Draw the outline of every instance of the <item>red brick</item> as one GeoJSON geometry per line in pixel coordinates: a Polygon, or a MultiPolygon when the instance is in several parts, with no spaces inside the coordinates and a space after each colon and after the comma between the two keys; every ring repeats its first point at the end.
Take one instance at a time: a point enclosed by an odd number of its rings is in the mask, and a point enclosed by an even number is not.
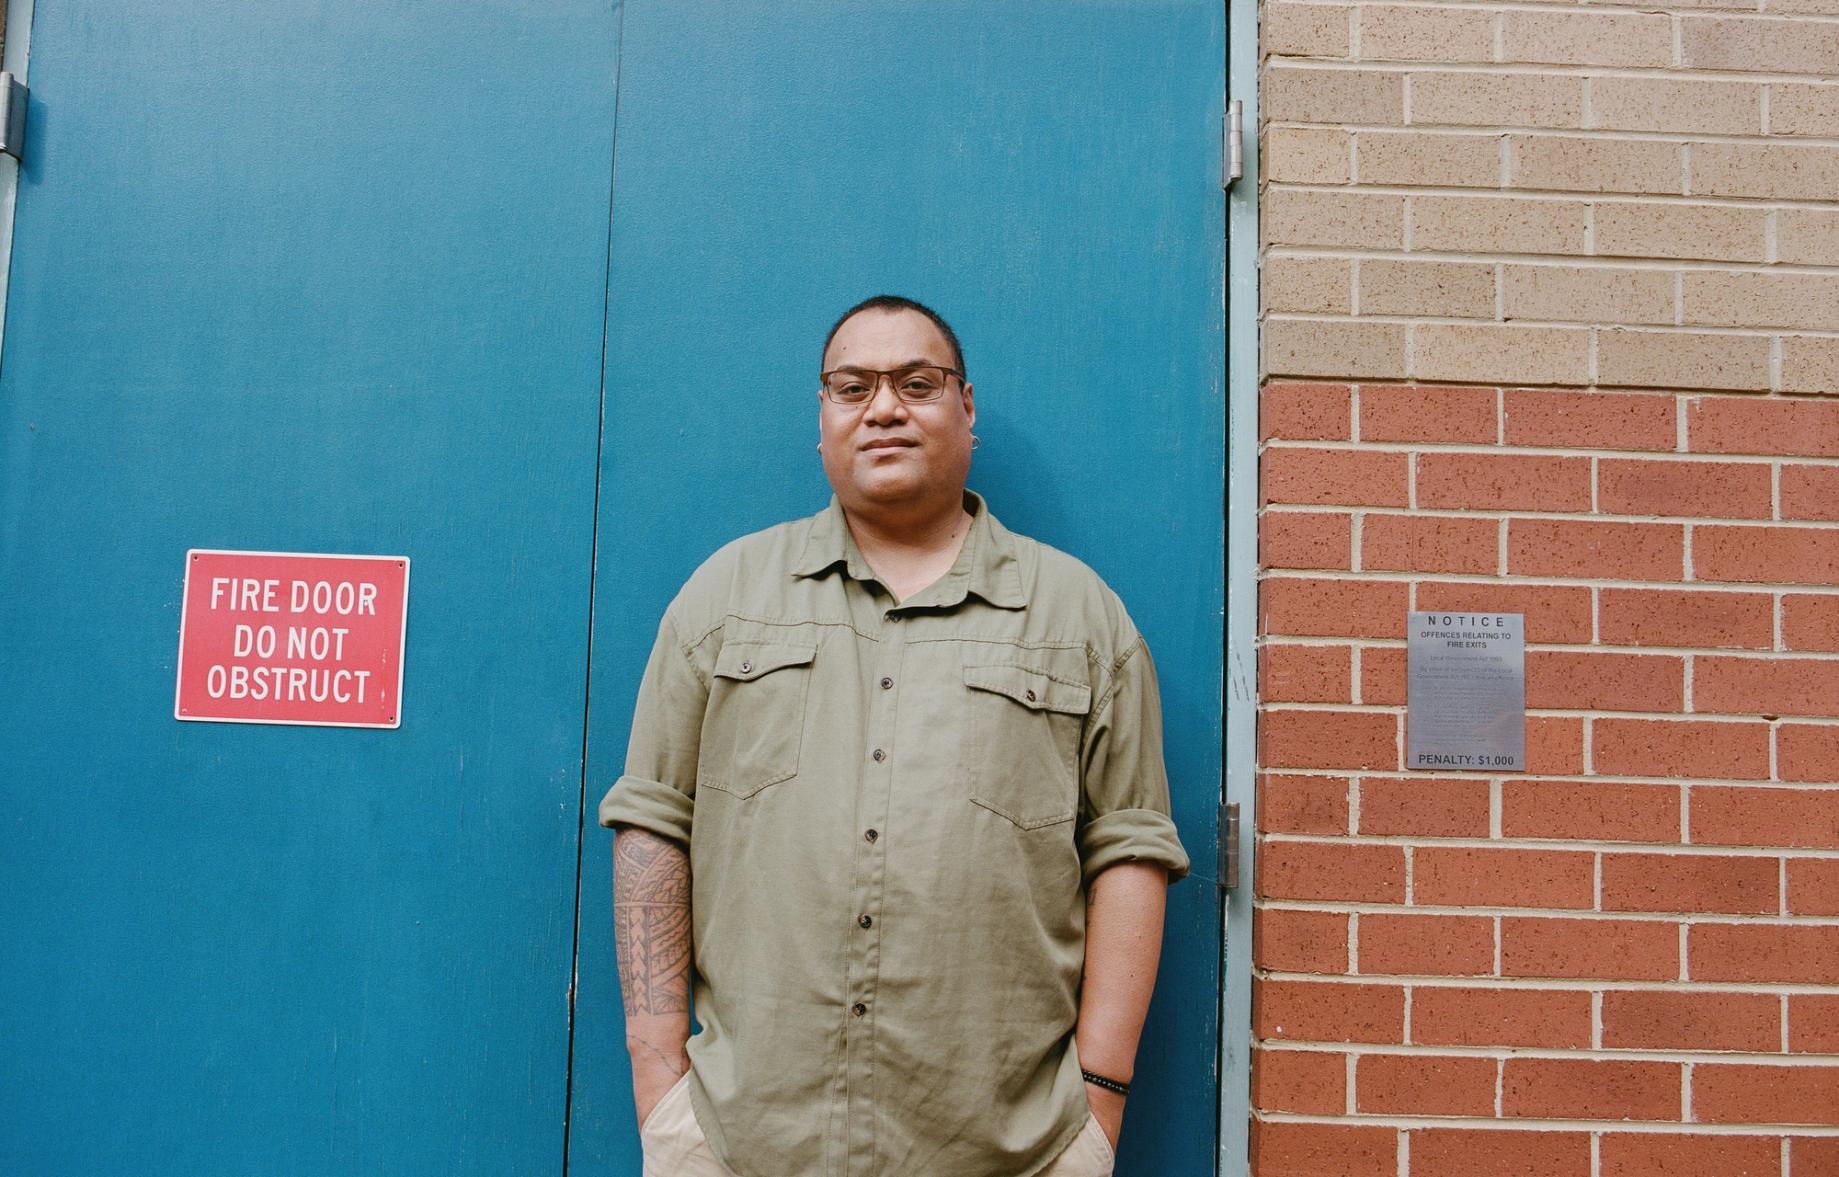
{"type": "Polygon", "coordinates": [[[1477,988],[1436,986],[1413,989],[1412,1041],[1419,1044],[1455,1046],[1515,1046],[1557,1048],[1585,1048],[1591,1045],[1591,995],[1580,990],[1538,990],[1519,988],[1477,988]]]}
{"type": "Polygon", "coordinates": [[[1403,648],[1368,646],[1362,648],[1360,656],[1360,676],[1361,702],[1370,705],[1404,705],[1407,701],[1407,654],[1403,648]]]}
{"type": "Polygon", "coordinates": [[[1275,971],[1328,974],[1345,974],[1348,970],[1348,915],[1338,912],[1291,910],[1260,905],[1254,911],[1253,956],[1259,968],[1275,971]]]}
{"type": "Polygon", "coordinates": [[[1579,1177],[1590,1172],[1590,1135],[1582,1132],[1520,1131],[1438,1128],[1409,1131],[1411,1171],[1421,1177],[1579,1177]]]}
{"type": "Polygon", "coordinates": [[[1800,1053],[1839,1054],[1839,994],[1795,994],[1788,997],[1788,1033],[1789,1051],[1800,1053]]]}
{"type": "Polygon", "coordinates": [[[1508,571],[1514,575],[1678,581],[1682,578],[1684,566],[1684,528],[1678,524],[1514,518],[1508,522],[1508,571]]]}
{"type": "Polygon", "coordinates": [[[1258,781],[1257,816],[1258,826],[1261,832],[1301,834],[1345,834],[1349,832],[1349,779],[1345,777],[1325,777],[1262,773],[1258,781]]]}
{"type": "Polygon", "coordinates": [[[1583,773],[1583,720],[1578,718],[1542,716],[1528,716],[1526,722],[1527,772],[1554,775],[1577,775],[1583,773]]]}
{"type": "Polygon", "coordinates": [[[1789,527],[1701,525],[1695,528],[1693,540],[1693,573],[1698,580],[1755,583],[1792,583],[1822,585],[1839,584],[1839,530],[1789,527]]]}
{"type": "Polygon", "coordinates": [[[1605,1133],[1600,1140],[1601,1177],[1780,1177],[1780,1139],[1773,1137],[1670,1133],[1611,1133],[1605,1133]]]}
{"type": "Polygon", "coordinates": [[[1518,612],[1525,615],[1526,641],[1538,643],[1588,642],[1592,640],[1591,589],[1585,586],[1565,586],[1514,584],[1501,582],[1465,583],[1427,581],[1416,585],[1416,609],[1423,611],[1457,611],[1518,612]]]}
{"type": "Polygon", "coordinates": [[[1403,1035],[1404,991],[1399,986],[1265,979],[1254,985],[1254,1021],[1259,1039],[1270,1040],[1330,1042],[1400,1043],[1403,1035]]]}
{"type": "Polygon", "coordinates": [[[1336,1052],[1258,1049],[1252,1052],[1252,1084],[1254,1105],[1260,1110],[1338,1116],[1346,1111],[1346,1055],[1336,1052]]]}
{"type": "Polygon", "coordinates": [[[1299,441],[1322,440],[1350,441],[1351,409],[1351,388],[1344,384],[1272,382],[1260,389],[1259,410],[1260,441],[1275,438],[1299,441]]]}
{"type": "Polygon", "coordinates": [[[1362,441],[1391,441],[1496,443],[1498,437],[1497,392],[1492,388],[1480,388],[1419,385],[1398,386],[1362,385],[1359,396],[1360,437],[1362,441]]]}
{"type": "Polygon", "coordinates": [[[1693,674],[1694,709],[1699,712],[1771,716],[1791,715],[1832,716],[1839,713],[1839,659],[1817,658],[1706,656],[1695,659],[1693,674]]]}
{"type": "Polygon", "coordinates": [[[1599,594],[1599,638],[1604,644],[1710,648],[1773,648],[1773,599],[1771,594],[1667,589],[1631,589],[1604,587],[1599,594]]]}
{"type": "Polygon", "coordinates": [[[1341,842],[1301,842],[1265,840],[1257,857],[1258,893],[1265,898],[1403,903],[1405,891],[1404,851],[1402,847],[1341,842]]]}
{"type": "Polygon", "coordinates": [[[1698,924],[1688,931],[1689,976],[1696,981],[1839,984],[1839,926],[1812,926],[1737,924],[1698,924]]]}
{"type": "Polygon", "coordinates": [[[1839,789],[1758,789],[1694,787],[1689,795],[1689,838],[1695,844],[1832,849],[1839,848],[1839,789]]]}
{"type": "Polygon", "coordinates": [[[1780,494],[1781,518],[1789,520],[1839,521],[1839,467],[1820,467],[1785,463],[1781,469],[1780,494]]]}
{"type": "Polygon", "coordinates": [[[1612,991],[1603,994],[1602,1019],[1602,1046],[1608,1049],[1778,1051],[1781,1043],[1780,1002],[1774,995],[1658,990],[1612,991]]]}
{"type": "Polygon", "coordinates": [[[1684,659],[1670,656],[1574,651],[1531,651],[1525,657],[1525,700],[1528,707],[1551,709],[1587,709],[1653,712],[1679,712],[1684,706],[1684,659]]]}
{"type": "Polygon", "coordinates": [[[1348,570],[1352,567],[1351,516],[1345,513],[1319,512],[1265,511],[1259,519],[1259,564],[1267,568],[1348,570]]]}
{"type": "Polygon", "coordinates": [[[1770,467],[1763,463],[1669,460],[1602,459],[1597,466],[1597,508],[1601,513],[1616,514],[1768,519],[1773,514],[1773,493],[1770,467]]]}
{"type": "Polygon", "coordinates": [[[1787,861],[1787,889],[1788,911],[1795,915],[1839,916],[1839,858],[1794,858],[1787,861]]]}
{"type": "Polygon", "coordinates": [[[1392,569],[1424,572],[1491,573],[1498,571],[1500,520],[1451,517],[1369,514],[1363,524],[1361,565],[1364,569],[1392,569]]]}
{"type": "Polygon", "coordinates": [[[1765,456],[1839,456],[1839,402],[1824,402],[1775,397],[1710,396],[1690,398],[1687,403],[1688,450],[1698,453],[1751,454],[1765,456]]]}
{"type": "Polygon", "coordinates": [[[1804,1177],[1809,1173],[1820,1175],[1839,1174],[1839,1137],[1796,1137],[1791,1139],[1789,1168],[1798,1177],[1804,1177]]]}
{"type": "Polygon", "coordinates": [[[1659,921],[1506,917],[1501,924],[1502,974],[1508,976],[1626,980],[1673,980],[1679,977],[1679,938],[1676,924],[1659,921]]]}
{"type": "Polygon", "coordinates": [[[1408,586],[1405,582],[1282,577],[1265,579],[1260,585],[1260,633],[1270,635],[1299,636],[1343,636],[1404,639],[1406,632],[1408,586]]]}
{"type": "Polygon", "coordinates": [[[1603,781],[1554,781],[1508,778],[1502,784],[1502,833],[1505,837],[1677,843],[1680,835],[1680,788],[1672,785],[1628,784],[1603,781]]]}
{"type": "Polygon", "coordinates": [[[1397,1130],[1387,1127],[1351,1126],[1273,1121],[1254,1121],[1251,1144],[1253,1171],[1260,1177],[1396,1177],[1397,1130]]]}
{"type": "Polygon", "coordinates": [[[1261,763],[1274,768],[1399,769],[1398,716],[1389,713],[1270,710],[1260,715],[1259,738],[1261,763]]]}
{"type": "Polygon", "coordinates": [[[1416,500],[1418,507],[1493,510],[1589,511],[1591,502],[1590,463],[1588,458],[1500,453],[1470,453],[1428,452],[1416,456],[1416,500]]]}
{"type": "Polygon", "coordinates": [[[1699,1064],[1692,1074],[1693,1109],[1697,1120],[1706,1123],[1806,1124],[1839,1125],[1839,1067],[1818,1067],[1803,1065],[1699,1064]]]}
{"type": "Polygon", "coordinates": [[[1496,1061],[1487,1058],[1414,1055],[1363,1055],[1356,1062],[1355,1089],[1356,1111],[1365,1114],[1441,1115],[1489,1116],[1493,1113],[1496,1075],[1496,1061]]]}
{"type": "Polygon", "coordinates": [[[1593,720],[1593,769],[1607,775],[1744,779],[1766,779],[1769,774],[1769,726],[1765,723],[1604,718],[1593,720]]]}
{"type": "Polygon", "coordinates": [[[1266,503],[1337,504],[1375,506],[1406,506],[1408,495],[1407,455],[1401,453],[1355,450],[1278,447],[1266,449],[1261,457],[1260,470],[1263,499],[1266,503]]]}
{"type": "Polygon", "coordinates": [[[1432,976],[1481,976],[1493,973],[1494,935],[1492,918],[1396,914],[1366,914],[1359,921],[1359,972],[1365,974],[1432,976]]]}
{"type": "Polygon", "coordinates": [[[1510,445],[1671,451],[1677,447],[1676,398],[1666,395],[1507,389],[1503,395],[1505,442],[1510,445]]]}
{"type": "Polygon", "coordinates": [[[1791,782],[1822,784],[1839,784],[1839,727],[1828,725],[1786,723],[1777,729],[1777,767],[1779,779],[1791,782]]]}
{"type": "Polygon", "coordinates": [[[1362,777],[1360,785],[1359,833],[1370,835],[1395,835],[1421,837],[1488,837],[1490,821],[1489,785],[1485,780],[1426,777],[1392,778],[1362,777]]]}
{"type": "Polygon", "coordinates": [[[1784,594],[1782,601],[1782,634],[1784,647],[1790,650],[1839,652],[1839,595],[1784,594]]]}
{"type": "Polygon", "coordinates": [[[1503,1063],[1502,1104],[1504,1115],[1546,1118],[1676,1120],[1682,1117],[1681,1066],[1676,1063],[1510,1058],[1503,1063]]]}
{"type": "Polygon", "coordinates": [[[1311,702],[1348,703],[1352,701],[1351,648],[1347,646],[1328,646],[1274,644],[1261,647],[1258,658],[1260,699],[1267,702],[1311,702]]]}
{"type": "Polygon", "coordinates": [[[1775,914],[1779,911],[1779,860],[1765,857],[1682,854],[1607,854],[1602,858],[1602,909],[1608,911],[1671,912],[1712,912],[1775,914]]]}
{"type": "Polygon", "coordinates": [[[1594,855],[1587,852],[1441,847],[1420,847],[1415,851],[1413,870],[1413,901],[1419,905],[1559,908],[1590,909],[1594,902],[1594,855]]]}

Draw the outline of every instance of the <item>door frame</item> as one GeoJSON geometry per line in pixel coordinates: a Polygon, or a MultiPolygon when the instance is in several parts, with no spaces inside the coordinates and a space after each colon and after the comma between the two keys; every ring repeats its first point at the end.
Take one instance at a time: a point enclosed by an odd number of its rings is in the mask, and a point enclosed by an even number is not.
{"type": "MultiPolygon", "coordinates": [[[[3,355],[6,304],[9,287],[11,254],[19,180],[20,162],[10,156],[0,155],[0,355],[3,355]]],[[[0,12],[0,34],[4,34],[4,51],[0,55],[0,71],[11,73],[22,85],[26,83],[34,0],[5,0],[0,12]]]]}

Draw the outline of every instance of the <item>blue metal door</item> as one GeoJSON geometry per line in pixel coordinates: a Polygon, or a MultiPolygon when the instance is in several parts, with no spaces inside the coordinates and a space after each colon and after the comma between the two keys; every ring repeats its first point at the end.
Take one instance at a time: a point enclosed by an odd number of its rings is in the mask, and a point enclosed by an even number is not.
{"type": "MultiPolygon", "coordinates": [[[[879,291],[918,297],[954,322],[975,375],[980,446],[970,479],[1005,524],[1083,557],[1121,594],[1158,659],[1174,807],[1195,874],[1172,889],[1159,986],[1142,1046],[1118,1171],[1123,1176],[1214,1172],[1220,912],[1212,862],[1220,785],[1224,394],[1222,126],[1224,8],[1217,0],[871,3],[706,0],[624,6],[587,771],[590,803],[620,772],[636,686],[664,604],[698,561],[735,535],[817,510],[829,495],[815,450],[819,348],[832,319],[849,304],[879,291]]],[[[636,1172],[636,1142],[611,937],[608,834],[591,828],[585,849],[570,1154],[575,1172],[636,1172]]]]}
{"type": "Polygon", "coordinates": [[[562,1169],[616,47],[616,14],[605,0],[445,4],[336,0],[307,4],[38,0],[31,32],[31,95],[0,379],[0,972],[0,1169],[9,1174],[556,1174],[562,1169]],[[182,561],[191,546],[404,555],[413,559],[401,728],[374,730],[176,723],[172,714],[182,561]]]}

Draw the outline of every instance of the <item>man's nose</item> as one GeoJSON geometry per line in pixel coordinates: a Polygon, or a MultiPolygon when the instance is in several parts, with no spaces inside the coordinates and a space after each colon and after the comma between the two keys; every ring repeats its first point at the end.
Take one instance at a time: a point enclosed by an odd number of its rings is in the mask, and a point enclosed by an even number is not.
{"type": "Polygon", "coordinates": [[[877,378],[875,390],[867,407],[866,416],[869,421],[883,422],[897,420],[905,415],[906,408],[905,403],[895,390],[892,377],[885,373],[877,378]]]}

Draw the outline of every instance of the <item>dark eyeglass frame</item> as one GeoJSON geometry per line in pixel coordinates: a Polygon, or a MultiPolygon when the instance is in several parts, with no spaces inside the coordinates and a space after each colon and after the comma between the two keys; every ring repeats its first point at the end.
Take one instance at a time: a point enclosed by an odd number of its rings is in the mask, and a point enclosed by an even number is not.
{"type": "Polygon", "coordinates": [[[956,376],[962,383],[966,377],[961,371],[940,365],[910,365],[890,370],[878,370],[850,367],[834,369],[820,373],[820,387],[826,399],[839,406],[856,407],[872,401],[878,392],[882,378],[887,378],[898,398],[905,403],[914,404],[933,403],[943,398],[948,385],[947,377],[956,376]],[[936,371],[942,375],[936,395],[921,398],[907,395],[895,377],[922,371],[936,371]],[[868,393],[859,399],[846,400],[838,398],[830,384],[831,377],[845,374],[862,380],[868,387],[868,393]]]}

